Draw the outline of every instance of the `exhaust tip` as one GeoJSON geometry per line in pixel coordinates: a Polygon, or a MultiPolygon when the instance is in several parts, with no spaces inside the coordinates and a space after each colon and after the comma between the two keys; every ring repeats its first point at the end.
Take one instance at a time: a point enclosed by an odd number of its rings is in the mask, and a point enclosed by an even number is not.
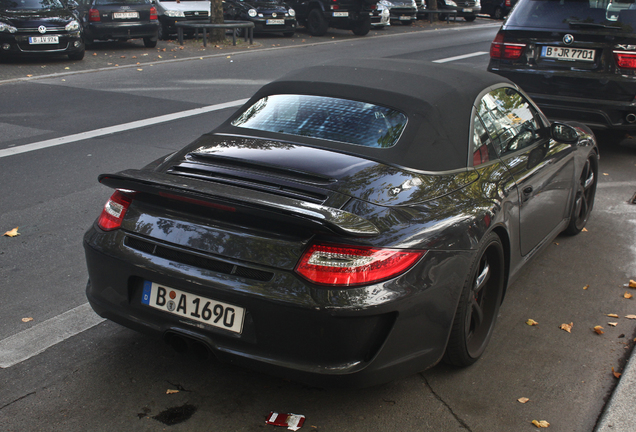
{"type": "Polygon", "coordinates": [[[166,342],[178,353],[182,354],[187,352],[189,347],[187,341],[182,337],[172,333],[168,333],[165,338],[166,342]]]}
{"type": "Polygon", "coordinates": [[[626,120],[628,123],[632,124],[636,122],[636,114],[632,113],[630,113],[626,115],[626,120]]]}

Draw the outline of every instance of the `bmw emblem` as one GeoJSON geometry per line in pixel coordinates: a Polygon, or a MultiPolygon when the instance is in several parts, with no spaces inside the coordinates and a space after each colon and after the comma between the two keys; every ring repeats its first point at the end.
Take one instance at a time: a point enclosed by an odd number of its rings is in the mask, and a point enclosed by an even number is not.
{"type": "Polygon", "coordinates": [[[277,14],[276,13],[272,13],[272,17],[275,18],[277,17],[277,14]]]}
{"type": "Polygon", "coordinates": [[[38,29],[39,33],[44,34],[45,34],[47,30],[45,26],[42,25],[38,27],[38,29]]]}
{"type": "Polygon", "coordinates": [[[574,36],[570,34],[566,34],[563,39],[563,42],[567,45],[569,45],[573,43],[574,41],[574,36]]]}

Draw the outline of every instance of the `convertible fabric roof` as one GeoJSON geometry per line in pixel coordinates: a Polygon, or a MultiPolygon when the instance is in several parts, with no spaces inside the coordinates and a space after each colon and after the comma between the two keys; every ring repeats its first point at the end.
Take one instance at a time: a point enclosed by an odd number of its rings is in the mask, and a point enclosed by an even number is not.
{"type": "Polygon", "coordinates": [[[406,60],[385,59],[337,60],[336,61],[295,71],[263,87],[233,116],[215,132],[226,132],[244,135],[247,129],[231,126],[231,122],[247,108],[265,96],[276,94],[306,94],[350,99],[382,105],[404,112],[408,118],[407,126],[397,144],[390,148],[372,148],[337,142],[264,132],[258,132],[259,136],[288,141],[355,154],[402,167],[431,172],[454,170],[467,167],[468,158],[471,107],[479,94],[490,86],[504,83],[515,87],[512,83],[503,77],[484,71],[406,60]]]}

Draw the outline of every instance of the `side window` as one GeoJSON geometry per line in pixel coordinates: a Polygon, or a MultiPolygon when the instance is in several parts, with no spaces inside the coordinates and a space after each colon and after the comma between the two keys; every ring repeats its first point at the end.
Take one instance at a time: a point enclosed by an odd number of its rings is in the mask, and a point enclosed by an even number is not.
{"type": "Polygon", "coordinates": [[[473,159],[473,168],[497,158],[497,156],[490,144],[488,133],[478,115],[474,116],[473,123],[472,151],[473,159]]]}
{"type": "Polygon", "coordinates": [[[518,92],[511,88],[501,88],[491,92],[481,99],[478,110],[497,154],[501,156],[530,146],[542,139],[545,133],[541,126],[537,113],[527,100],[518,92]]]}

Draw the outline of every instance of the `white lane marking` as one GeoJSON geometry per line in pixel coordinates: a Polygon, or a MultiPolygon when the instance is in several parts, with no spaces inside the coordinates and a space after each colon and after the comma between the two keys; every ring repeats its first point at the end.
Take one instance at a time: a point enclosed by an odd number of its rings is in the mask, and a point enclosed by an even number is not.
{"type": "Polygon", "coordinates": [[[443,63],[450,62],[463,59],[479,56],[489,54],[489,52],[478,51],[478,52],[471,53],[458,56],[451,57],[442,59],[434,60],[433,63],[443,63]]]}
{"type": "Polygon", "coordinates": [[[90,328],[104,321],[104,319],[95,314],[89,304],[85,303],[77,307],[5,339],[0,342],[0,368],[7,368],[26,360],[65,340],[90,328]]]}
{"type": "Polygon", "coordinates": [[[18,154],[66,144],[120,132],[184,118],[227,108],[239,106],[245,103],[249,99],[242,99],[225,103],[213,105],[180,112],[137,121],[94,130],[38,142],[0,150],[0,158],[6,157],[18,154]]]}

